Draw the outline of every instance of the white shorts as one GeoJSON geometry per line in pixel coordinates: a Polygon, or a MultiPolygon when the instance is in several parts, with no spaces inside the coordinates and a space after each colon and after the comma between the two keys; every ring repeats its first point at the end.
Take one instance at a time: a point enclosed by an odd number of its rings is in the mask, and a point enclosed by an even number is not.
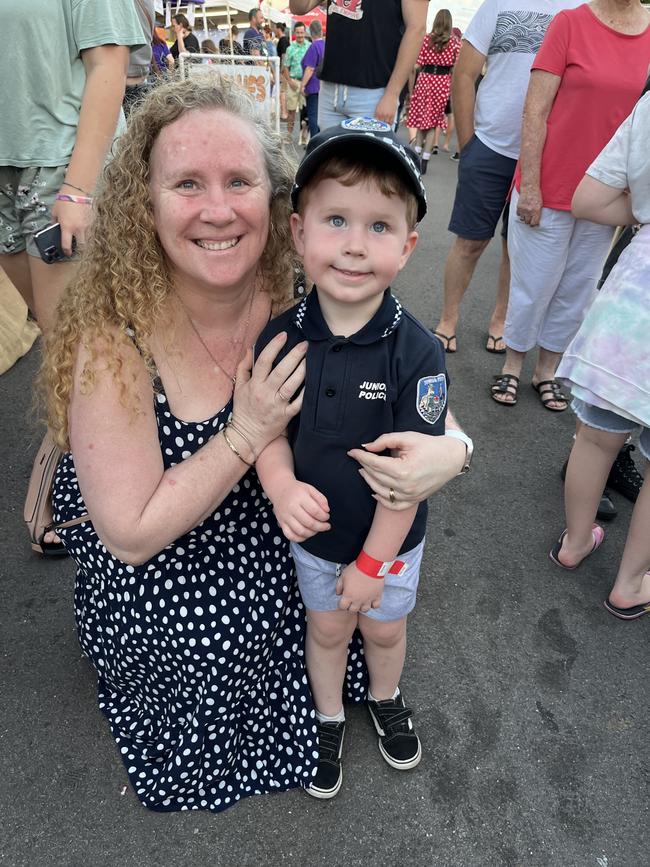
{"type": "Polygon", "coordinates": [[[513,189],[508,228],[508,245],[511,267],[510,291],[504,336],[507,346],[518,352],[526,352],[537,346],[555,353],[562,353],[574,337],[595,294],[598,281],[615,229],[585,220],[576,220],[569,212],[543,207],[539,226],[531,227],[516,216],[518,193],[513,189]]]}

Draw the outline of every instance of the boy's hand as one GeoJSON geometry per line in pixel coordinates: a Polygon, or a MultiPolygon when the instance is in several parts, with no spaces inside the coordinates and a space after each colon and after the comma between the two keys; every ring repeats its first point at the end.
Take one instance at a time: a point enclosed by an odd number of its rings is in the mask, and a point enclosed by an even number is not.
{"type": "Polygon", "coordinates": [[[328,531],[332,527],[329,523],[329,505],[326,497],[315,488],[308,484],[294,479],[275,494],[273,501],[274,511],[283,533],[288,540],[299,543],[304,541],[317,533],[328,531]]]}
{"type": "Polygon", "coordinates": [[[338,608],[354,612],[366,613],[371,608],[376,608],[380,606],[384,588],[384,580],[370,577],[359,571],[353,561],[342,572],[337,584],[336,593],[341,596],[338,608]]]}

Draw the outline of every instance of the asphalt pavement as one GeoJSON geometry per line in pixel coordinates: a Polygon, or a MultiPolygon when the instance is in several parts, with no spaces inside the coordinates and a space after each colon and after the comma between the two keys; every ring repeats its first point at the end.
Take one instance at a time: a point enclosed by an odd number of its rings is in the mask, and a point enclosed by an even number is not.
{"type": "MultiPolygon", "coordinates": [[[[619,515],[606,529],[606,543],[575,573],[560,571],[546,556],[563,527],[563,492],[558,472],[570,446],[574,418],[544,410],[529,384],[532,365],[526,364],[517,408],[501,408],[489,398],[490,377],[500,369],[501,357],[485,353],[486,324],[495,293],[500,241],[484,252],[463,308],[456,355],[447,355],[451,378],[450,405],[475,442],[474,467],[432,498],[418,605],[410,620],[408,658],[401,687],[414,709],[424,752],[421,764],[408,774],[395,771],[382,761],[365,709],[349,709],[342,792],[331,802],[316,801],[300,791],[250,798],[224,813],[150,813],[138,803],[96,700],[94,672],[77,645],[72,605],[74,576],[71,561],[45,561],[30,552],[22,520],[22,501],[38,436],[32,413],[32,380],[39,361],[36,349],[0,379],[2,474],[0,517],[5,552],[0,561],[1,652],[0,769],[0,864],[125,867],[294,865],[364,867],[478,867],[482,865],[641,867],[648,864],[648,689],[646,683],[650,619],[627,624],[614,619],[602,608],[621,553],[632,506],[615,494],[619,515]]],[[[407,308],[432,328],[440,311],[443,266],[451,238],[446,229],[458,167],[442,152],[432,159],[426,179],[430,204],[417,249],[394,289],[407,308]]]]}

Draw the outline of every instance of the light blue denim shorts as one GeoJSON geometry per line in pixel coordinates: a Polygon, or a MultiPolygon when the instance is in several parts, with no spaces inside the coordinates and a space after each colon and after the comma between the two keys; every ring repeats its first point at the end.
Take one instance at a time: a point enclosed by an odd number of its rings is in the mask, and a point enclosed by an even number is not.
{"type": "Polygon", "coordinates": [[[650,430],[609,410],[603,409],[589,404],[575,397],[571,404],[571,408],[580,421],[592,428],[606,432],[619,434],[626,433],[631,434],[640,430],[639,441],[640,450],[646,459],[650,461],[650,430]]]}
{"type": "MultiPolygon", "coordinates": [[[[340,598],[335,591],[339,575],[347,564],[329,561],[313,556],[298,544],[291,542],[291,552],[295,562],[300,592],[306,608],[320,612],[338,610],[340,598]]],[[[424,546],[424,539],[414,549],[398,556],[408,567],[402,576],[389,574],[384,577],[384,591],[380,607],[369,611],[364,615],[385,622],[402,619],[412,611],[415,606],[420,569],[424,546]]]]}

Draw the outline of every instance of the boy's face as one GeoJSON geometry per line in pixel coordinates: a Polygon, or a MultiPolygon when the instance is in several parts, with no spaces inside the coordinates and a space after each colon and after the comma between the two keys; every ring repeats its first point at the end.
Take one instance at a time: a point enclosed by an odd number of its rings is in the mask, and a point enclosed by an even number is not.
{"type": "Polygon", "coordinates": [[[303,260],[306,274],[318,287],[319,293],[338,303],[354,304],[376,309],[376,302],[406,263],[417,242],[417,233],[409,228],[406,217],[406,203],[397,196],[385,196],[373,183],[345,186],[335,179],[326,179],[309,188],[307,201],[301,215],[295,212],[290,219],[297,253],[303,260]]]}

